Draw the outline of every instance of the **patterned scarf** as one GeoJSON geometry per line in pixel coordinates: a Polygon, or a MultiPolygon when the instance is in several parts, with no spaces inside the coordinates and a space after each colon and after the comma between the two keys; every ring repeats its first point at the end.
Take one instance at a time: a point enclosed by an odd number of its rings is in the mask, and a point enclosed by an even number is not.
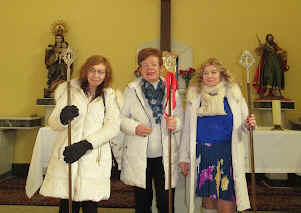
{"type": "Polygon", "coordinates": [[[163,83],[162,79],[160,79],[156,90],[153,85],[144,79],[142,79],[142,86],[141,84],[142,91],[144,94],[153,112],[153,116],[157,124],[161,122],[161,117],[163,114],[163,101],[165,90],[165,86],[163,83]]]}
{"type": "Polygon", "coordinates": [[[222,80],[220,83],[215,86],[211,87],[209,87],[205,85],[202,86],[201,95],[201,108],[200,106],[197,112],[199,116],[209,116],[222,115],[226,115],[226,113],[224,109],[224,99],[226,92],[225,84],[222,80]]]}

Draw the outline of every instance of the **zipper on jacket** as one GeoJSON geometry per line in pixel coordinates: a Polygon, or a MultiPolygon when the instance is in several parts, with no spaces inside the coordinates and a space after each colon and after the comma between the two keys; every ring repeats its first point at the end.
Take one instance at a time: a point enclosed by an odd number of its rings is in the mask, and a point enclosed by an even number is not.
{"type": "MultiPolygon", "coordinates": [[[[93,102],[95,102],[93,101],[97,99],[92,100],[90,103],[88,99],[88,102],[86,110],[86,115],[84,121],[84,126],[86,123],[87,115],[89,111],[89,105],[93,102]]],[[[100,166],[100,154],[101,156],[100,151],[100,147],[98,147],[98,155],[96,159],[96,163],[100,166]]],[[[81,137],[82,139],[84,135],[83,134],[84,131],[82,131],[82,135],[81,137]]]]}
{"type": "MultiPolygon", "coordinates": [[[[98,148],[98,155],[96,159],[96,164],[97,162],[98,166],[100,166],[100,162],[101,154],[100,146],[98,146],[97,150],[98,148]]],[[[105,103],[102,97],[104,110],[103,120],[103,124],[104,124],[105,114],[106,109],[105,108],[105,103]]]]}
{"type": "MultiPolygon", "coordinates": [[[[149,120],[151,127],[152,129],[152,122],[150,117],[147,111],[143,105],[135,89],[135,92],[136,96],[139,101],[139,102],[141,105],[141,106],[149,120]]],[[[146,151],[147,153],[147,150],[149,142],[149,136],[147,136],[148,139],[146,151]]],[[[162,138],[162,133],[161,136],[162,138]]]]}

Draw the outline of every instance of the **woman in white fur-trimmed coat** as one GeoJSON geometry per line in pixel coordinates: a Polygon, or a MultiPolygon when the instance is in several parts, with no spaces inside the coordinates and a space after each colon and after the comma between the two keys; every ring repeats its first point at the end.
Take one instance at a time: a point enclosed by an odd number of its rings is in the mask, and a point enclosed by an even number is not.
{"type": "Polygon", "coordinates": [[[68,213],[68,164],[72,164],[72,213],[78,213],[81,205],[84,213],[97,213],[97,202],[101,200],[105,200],[109,199],[110,193],[110,183],[111,167],[112,161],[109,140],[116,136],[120,130],[120,113],[116,103],[115,93],[109,86],[112,80],[112,71],[111,66],[108,60],[102,56],[96,55],[88,58],[81,68],[79,79],[75,79],[71,81],[71,106],[67,106],[67,88],[66,83],[59,85],[55,92],[56,105],[54,110],[49,118],[48,123],[53,130],[58,131],[57,141],[54,147],[47,171],[46,176],[40,191],[42,195],[47,196],[61,198],[59,213],[68,213]],[[68,129],[67,127],[70,120],[72,125],[71,138],[72,143],[69,147],[67,142],[68,129]]]}
{"type": "Polygon", "coordinates": [[[251,126],[255,127],[256,123],[254,115],[248,115],[248,109],[245,101],[237,84],[233,83],[231,75],[227,69],[216,59],[210,57],[201,67],[188,91],[186,105],[185,122],[182,137],[180,156],[180,165],[183,175],[187,175],[186,194],[189,213],[194,213],[195,209],[195,197],[202,197],[202,213],[213,213],[217,212],[230,213],[234,213],[236,208],[240,211],[250,208],[246,179],[245,174],[244,144],[242,140],[242,135],[251,126]]]}

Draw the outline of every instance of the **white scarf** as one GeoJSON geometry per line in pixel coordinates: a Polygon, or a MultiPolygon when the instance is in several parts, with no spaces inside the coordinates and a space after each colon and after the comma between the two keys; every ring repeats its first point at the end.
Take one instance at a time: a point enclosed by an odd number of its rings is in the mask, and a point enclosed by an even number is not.
{"type": "Polygon", "coordinates": [[[226,115],[226,113],[224,110],[224,99],[226,91],[225,84],[222,80],[220,83],[215,86],[211,87],[209,87],[205,85],[202,86],[201,95],[201,107],[198,108],[197,113],[200,116],[209,116],[222,115],[226,115]]]}

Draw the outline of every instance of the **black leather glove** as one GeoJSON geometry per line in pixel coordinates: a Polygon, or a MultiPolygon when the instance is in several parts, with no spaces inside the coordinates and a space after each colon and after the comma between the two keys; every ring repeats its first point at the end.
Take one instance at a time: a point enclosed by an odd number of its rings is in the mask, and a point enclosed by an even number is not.
{"type": "Polygon", "coordinates": [[[88,150],[93,149],[93,147],[91,143],[90,143],[86,140],[82,140],[82,141],[72,144],[69,146],[65,147],[65,149],[63,153],[64,157],[64,161],[71,164],[79,160],[88,150]]]}
{"type": "Polygon", "coordinates": [[[68,123],[68,122],[73,120],[73,119],[79,115],[79,111],[77,107],[74,105],[70,105],[72,106],[65,106],[62,110],[60,114],[60,120],[63,125],[69,124],[68,123]]]}

